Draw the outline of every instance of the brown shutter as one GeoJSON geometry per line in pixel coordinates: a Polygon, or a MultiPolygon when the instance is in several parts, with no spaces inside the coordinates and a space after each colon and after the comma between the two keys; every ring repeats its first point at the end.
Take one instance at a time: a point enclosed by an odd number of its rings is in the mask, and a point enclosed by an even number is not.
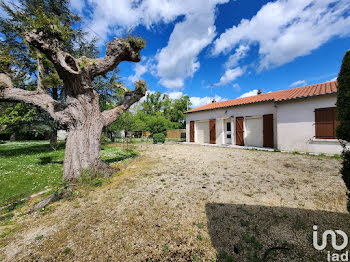
{"type": "Polygon", "coordinates": [[[209,123],[210,135],[210,144],[216,144],[216,120],[214,119],[210,119],[209,123]]]}
{"type": "Polygon", "coordinates": [[[194,135],[194,131],[195,123],[194,121],[190,121],[190,142],[195,142],[194,135]]]}
{"type": "Polygon", "coordinates": [[[242,117],[237,117],[236,120],[236,145],[244,146],[244,118],[242,117]]]}
{"type": "Polygon", "coordinates": [[[321,139],[332,139],[336,138],[336,134],[335,132],[337,124],[337,114],[336,107],[333,107],[329,108],[323,108],[315,109],[315,137],[321,139]]]}

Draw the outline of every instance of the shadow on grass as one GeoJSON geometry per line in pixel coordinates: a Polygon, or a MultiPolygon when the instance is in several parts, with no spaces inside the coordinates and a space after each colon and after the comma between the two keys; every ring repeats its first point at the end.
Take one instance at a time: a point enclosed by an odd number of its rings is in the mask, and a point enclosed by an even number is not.
{"type": "MultiPolygon", "coordinates": [[[[0,157],[10,157],[24,155],[31,155],[46,152],[50,152],[55,151],[48,145],[50,144],[42,144],[32,145],[28,144],[26,147],[26,145],[22,145],[15,148],[1,147],[0,148],[0,157]]],[[[65,143],[58,143],[56,151],[60,150],[65,148],[65,143]]]]}
{"type": "Polygon", "coordinates": [[[49,156],[50,157],[41,157],[39,162],[38,163],[39,165],[54,164],[63,164],[63,161],[53,161],[53,157],[49,156]]]}
{"type": "Polygon", "coordinates": [[[104,162],[109,165],[113,163],[125,160],[131,158],[136,157],[138,154],[135,152],[131,150],[128,150],[128,153],[123,155],[119,155],[113,158],[103,159],[101,160],[104,162]]]}
{"type": "MultiPolygon", "coordinates": [[[[339,229],[350,235],[350,214],[336,213],[331,212],[278,207],[254,206],[210,203],[206,205],[206,212],[208,223],[208,228],[212,244],[217,252],[217,261],[327,261],[327,251],[335,252],[329,241],[325,250],[321,251],[315,250],[312,243],[313,237],[313,226],[317,224],[318,228],[319,244],[321,243],[321,236],[325,230],[334,230],[339,229]]],[[[350,244],[345,249],[336,253],[343,253],[350,250],[350,244]]],[[[344,242],[340,235],[337,239],[338,245],[344,242]]]]}

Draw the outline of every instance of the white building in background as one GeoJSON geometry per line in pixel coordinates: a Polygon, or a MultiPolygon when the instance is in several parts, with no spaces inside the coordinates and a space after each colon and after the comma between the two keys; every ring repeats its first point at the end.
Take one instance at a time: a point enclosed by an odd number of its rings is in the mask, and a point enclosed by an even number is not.
{"type": "Polygon", "coordinates": [[[225,144],[242,146],[265,147],[275,148],[281,150],[316,153],[341,154],[342,148],[336,137],[335,130],[337,124],[336,113],[336,103],[337,81],[332,81],[324,83],[268,93],[249,97],[220,102],[215,102],[186,112],[186,138],[188,142],[203,144],[207,143],[220,145],[225,144]]]}

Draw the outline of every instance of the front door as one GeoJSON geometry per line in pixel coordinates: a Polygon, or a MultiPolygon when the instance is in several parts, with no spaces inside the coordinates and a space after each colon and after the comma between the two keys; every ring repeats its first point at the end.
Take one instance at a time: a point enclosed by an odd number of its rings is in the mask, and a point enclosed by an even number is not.
{"type": "Polygon", "coordinates": [[[270,115],[263,115],[263,146],[273,148],[274,146],[274,138],[273,118],[273,114],[268,114],[270,115]]]}
{"type": "Polygon", "coordinates": [[[226,144],[230,144],[232,143],[231,132],[231,124],[230,120],[228,121],[226,121],[225,126],[225,138],[226,144]]]}
{"type": "Polygon", "coordinates": [[[244,146],[244,118],[242,117],[237,117],[236,120],[236,145],[243,146],[244,146]]]}
{"type": "Polygon", "coordinates": [[[190,121],[190,142],[195,142],[194,135],[194,131],[195,123],[194,121],[190,121]]]}
{"type": "Polygon", "coordinates": [[[210,144],[216,144],[216,120],[214,119],[210,119],[209,121],[210,137],[210,144]]]}

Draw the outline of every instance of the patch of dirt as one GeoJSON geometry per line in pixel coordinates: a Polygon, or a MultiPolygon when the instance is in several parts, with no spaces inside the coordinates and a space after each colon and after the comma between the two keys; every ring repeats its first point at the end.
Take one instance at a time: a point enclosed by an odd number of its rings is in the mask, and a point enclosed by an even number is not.
{"type": "Polygon", "coordinates": [[[27,215],[17,219],[16,231],[3,238],[3,247],[0,246],[0,257],[5,261],[179,261],[262,261],[264,254],[271,261],[326,261],[326,252],[316,251],[312,245],[312,226],[317,223],[320,231],[328,229],[340,229],[350,234],[350,221],[346,209],[346,189],[339,173],[340,160],[312,156],[273,152],[267,152],[192,145],[171,144],[157,145],[145,143],[136,145],[140,154],[139,158],[116,165],[122,171],[110,179],[110,183],[71,201],[62,201],[54,204],[48,212],[27,215]],[[44,235],[39,239],[35,239],[39,235],[44,235]]]}

